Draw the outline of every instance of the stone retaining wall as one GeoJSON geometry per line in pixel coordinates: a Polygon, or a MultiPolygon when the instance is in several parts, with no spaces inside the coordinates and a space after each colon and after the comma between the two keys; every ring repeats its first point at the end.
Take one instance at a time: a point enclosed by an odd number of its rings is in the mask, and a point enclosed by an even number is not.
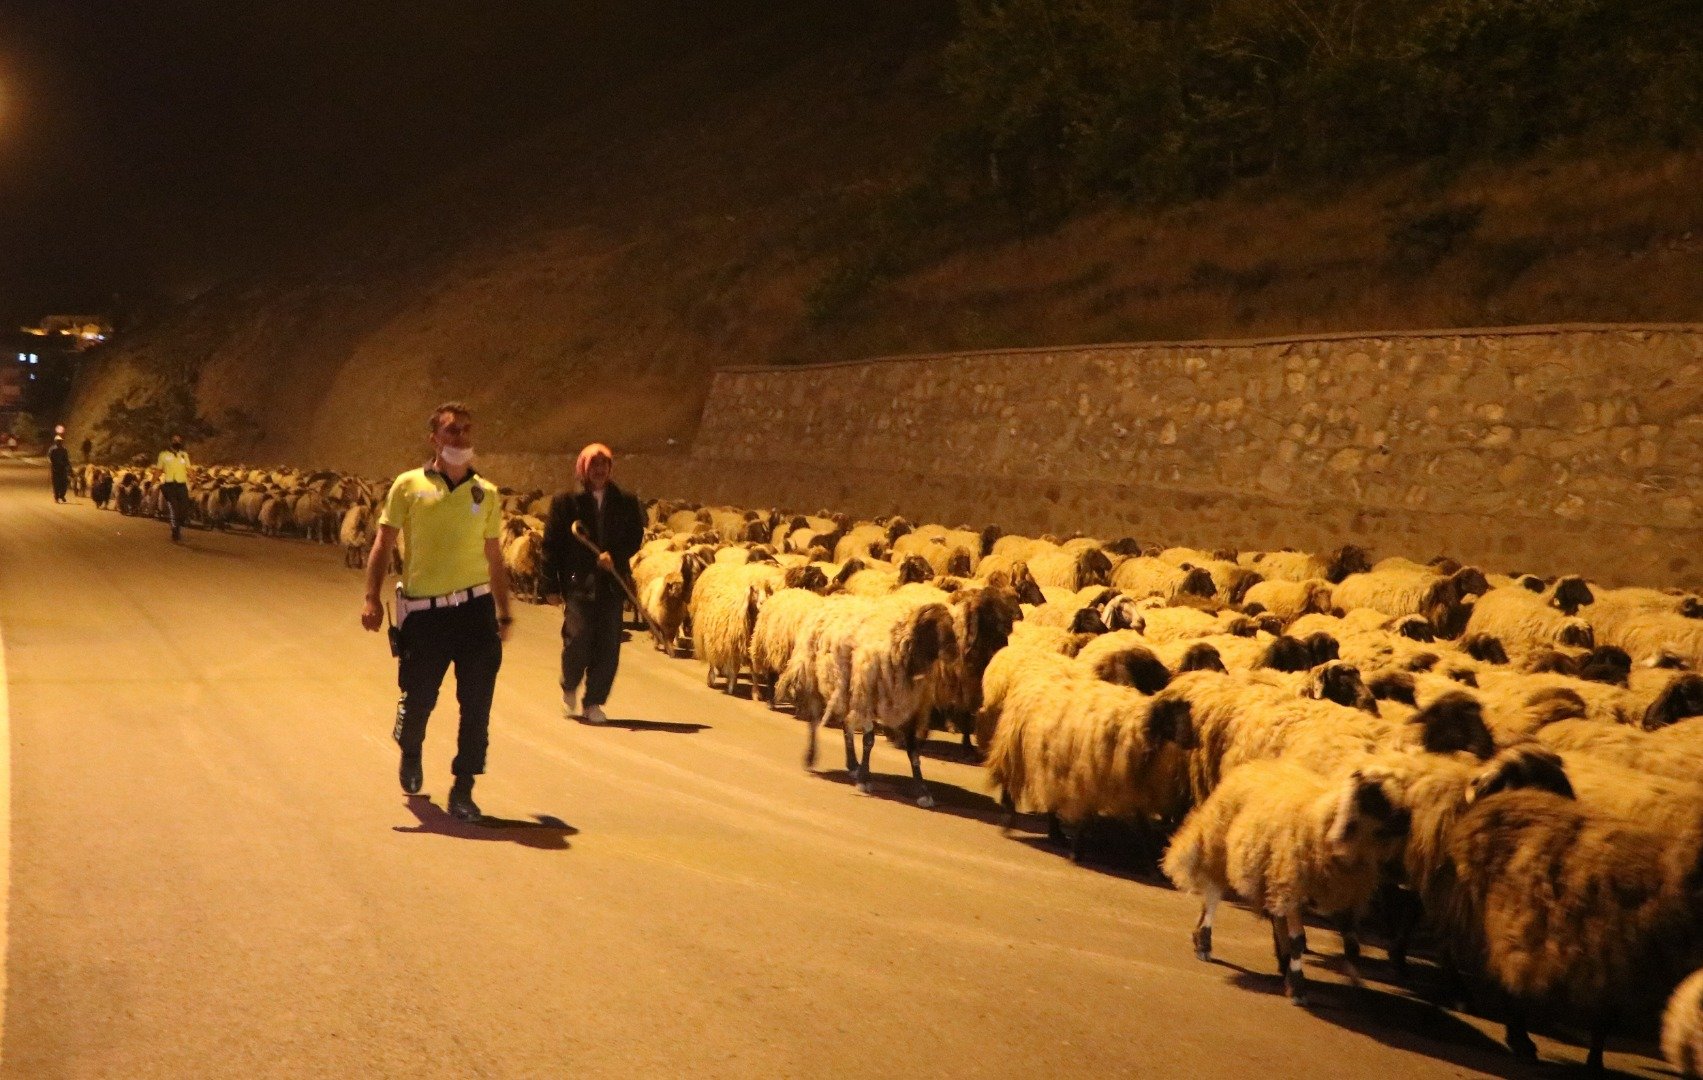
{"type": "MultiPolygon", "coordinates": [[[[700,434],[689,456],[623,458],[620,473],[638,491],[747,505],[830,507],[864,515],[898,512],[920,520],[1002,526],[1028,532],[1081,530],[1176,544],[1324,548],[1353,539],[1381,553],[1447,554],[1492,567],[1549,573],[1577,569],[1604,580],[1703,585],[1703,330],[1691,326],[1581,326],[966,353],[797,368],[731,368],[713,379],[700,434]]],[[[515,480],[488,456],[487,467],[510,483],[523,476],[571,476],[571,463],[513,459],[515,480]]]]}

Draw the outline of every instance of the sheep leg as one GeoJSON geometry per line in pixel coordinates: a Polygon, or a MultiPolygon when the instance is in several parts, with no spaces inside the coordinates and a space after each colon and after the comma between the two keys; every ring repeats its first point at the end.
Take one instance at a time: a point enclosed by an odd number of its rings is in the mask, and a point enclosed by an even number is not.
{"type": "Polygon", "coordinates": [[[1062,824],[1055,812],[1049,811],[1047,815],[1048,837],[1049,842],[1059,845],[1067,845],[1069,841],[1062,824]]]}
{"type": "Polygon", "coordinates": [[[1196,957],[1202,961],[1210,961],[1212,950],[1212,928],[1216,909],[1222,898],[1220,891],[1213,887],[1209,887],[1202,897],[1202,909],[1192,937],[1196,957]]]}
{"type": "Polygon", "coordinates": [[[862,759],[858,766],[857,773],[857,787],[860,792],[869,793],[872,789],[870,778],[870,759],[876,735],[875,729],[872,724],[863,734],[862,745],[862,759]]]}
{"type": "Polygon", "coordinates": [[[1604,1054],[1607,1035],[1612,1022],[1612,1015],[1606,1012],[1595,1017],[1590,1032],[1590,1044],[1586,1061],[1586,1067],[1591,1076],[1602,1076],[1604,1068],[1604,1054]]]}
{"type": "Polygon", "coordinates": [[[1505,1042],[1514,1057],[1521,1060],[1534,1062],[1538,1059],[1537,1049],[1527,1030],[1524,1010],[1517,1006],[1510,1006],[1505,1024],[1505,1042]]]}
{"type": "Polygon", "coordinates": [[[1422,907],[1416,895],[1399,889],[1393,895],[1400,898],[1400,904],[1396,905],[1394,933],[1388,951],[1389,960],[1398,974],[1405,975],[1408,969],[1408,956],[1413,935],[1422,915],[1422,907]]]}
{"type": "Polygon", "coordinates": [[[905,736],[905,745],[917,791],[916,805],[923,808],[933,808],[934,801],[922,776],[920,764],[920,756],[917,737],[914,730],[907,730],[905,736]]]}
{"type": "Polygon", "coordinates": [[[804,766],[807,771],[814,769],[817,756],[817,741],[818,725],[815,719],[811,718],[808,723],[807,742],[804,758],[804,766]]]}
{"type": "Polygon", "coordinates": [[[846,758],[846,770],[849,776],[856,777],[858,766],[858,759],[853,734],[849,726],[842,725],[841,729],[844,742],[846,758]]]}
{"type": "Polygon", "coordinates": [[[1363,985],[1359,965],[1361,954],[1358,932],[1358,919],[1355,913],[1351,912],[1343,916],[1340,927],[1345,967],[1352,986],[1358,988],[1363,985]]]}
{"type": "Polygon", "coordinates": [[[1009,789],[1001,789],[1000,804],[1006,813],[1002,823],[1002,830],[1008,831],[1015,827],[1017,815],[1016,805],[1009,789]]]}
{"type": "MultiPolygon", "coordinates": [[[[1292,1004],[1303,1007],[1307,1005],[1306,980],[1303,967],[1303,959],[1306,949],[1301,911],[1297,908],[1285,914],[1284,924],[1288,934],[1286,970],[1284,974],[1286,985],[1292,1004]]],[[[1274,933],[1278,929],[1274,919],[1274,933]]]]}
{"type": "Polygon", "coordinates": [[[1094,819],[1085,817],[1077,826],[1070,836],[1070,856],[1073,863],[1079,865],[1084,862],[1086,854],[1086,846],[1091,824],[1094,819]]]}

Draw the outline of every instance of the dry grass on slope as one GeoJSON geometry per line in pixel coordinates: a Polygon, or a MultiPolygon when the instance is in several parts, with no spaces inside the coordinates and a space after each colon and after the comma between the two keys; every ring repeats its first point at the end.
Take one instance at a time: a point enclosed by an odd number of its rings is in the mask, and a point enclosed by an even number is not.
{"type": "Polygon", "coordinates": [[[1690,192],[1703,155],[1693,152],[1596,159],[1558,159],[1474,169],[1440,183],[1421,168],[1405,170],[1363,187],[1284,192],[1253,182],[1220,198],[1154,213],[1113,206],[1082,214],[1051,234],[960,252],[875,291],[823,334],[800,334],[814,354],[843,356],[1040,344],[1243,337],[1342,330],[1460,327],[1586,321],[1687,321],[1703,319],[1703,209],[1690,192]]]}

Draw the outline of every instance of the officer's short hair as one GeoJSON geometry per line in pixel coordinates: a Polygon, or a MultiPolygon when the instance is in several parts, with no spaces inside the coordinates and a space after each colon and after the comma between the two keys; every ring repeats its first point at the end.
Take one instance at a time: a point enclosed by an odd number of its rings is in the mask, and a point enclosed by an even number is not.
{"type": "Polygon", "coordinates": [[[450,401],[440,405],[431,412],[428,422],[428,432],[434,434],[439,430],[442,415],[447,412],[459,417],[472,418],[472,411],[470,407],[459,401],[450,401]]]}

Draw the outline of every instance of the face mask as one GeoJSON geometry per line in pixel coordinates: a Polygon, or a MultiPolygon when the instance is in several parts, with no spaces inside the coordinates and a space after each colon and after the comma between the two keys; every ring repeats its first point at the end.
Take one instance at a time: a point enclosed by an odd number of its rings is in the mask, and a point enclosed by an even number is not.
{"type": "Polygon", "coordinates": [[[174,442],[171,444],[174,451],[181,451],[183,448],[183,443],[179,442],[174,442]]]}
{"type": "Polygon", "coordinates": [[[444,464],[457,468],[465,467],[474,459],[474,450],[470,447],[464,448],[444,446],[440,448],[439,455],[444,464]]]}

